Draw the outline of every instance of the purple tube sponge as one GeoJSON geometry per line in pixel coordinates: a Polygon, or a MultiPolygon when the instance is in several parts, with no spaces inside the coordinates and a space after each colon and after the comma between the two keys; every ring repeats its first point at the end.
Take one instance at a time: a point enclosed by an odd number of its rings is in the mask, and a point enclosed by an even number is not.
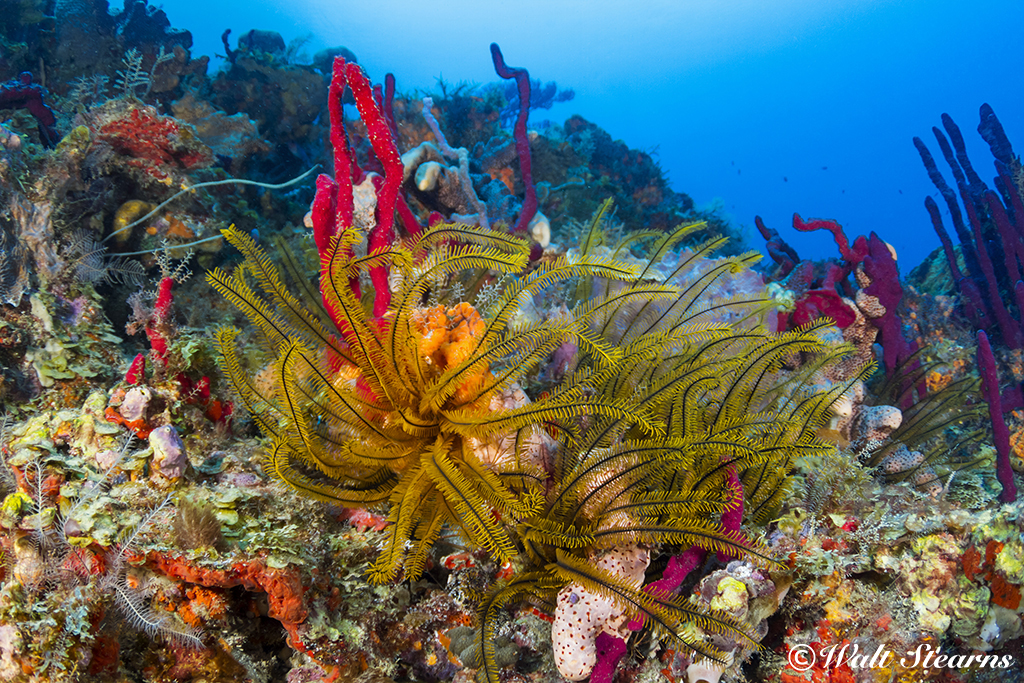
{"type": "Polygon", "coordinates": [[[776,229],[766,227],[760,215],[755,217],[755,225],[762,236],[766,241],[766,247],[770,257],[779,266],[775,276],[777,280],[789,275],[801,260],[795,250],[783,240],[776,229]]]}
{"type": "MultiPolygon", "coordinates": [[[[914,137],[913,142],[922,160],[929,178],[940,192],[949,211],[954,229],[961,244],[968,272],[974,277],[978,277],[980,272],[977,256],[970,233],[965,224],[958,202],[956,194],[946,182],[938,168],[933,156],[920,138],[914,137]]],[[[933,129],[941,147],[945,150],[949,149],[948,144],[939,129],[933,129]]],[[[950,149],[947,159],[953,157],[950,149]]],[[[957,166],[955,173],[960,172],[957,166]]]]}
{"type": "Polygon", "coordinates": [[[983,393],[989,408],[997,454],[996,469],[997,478],[1003,488],[998,499],[1004,503],[1016,502],[1017,491],[1010,459],[1010,451],[1009,430],[1003,416],[998,376],[994,357],[987,335],[982,329],[977,332],[978,343],[977,362],[983,385],[983,393]]]}
{"type": "Polygon", "coordinates": [[[872,231],[868,244],[867,253],[863,262],[864,271],[871,282],[864,290],[866,294],[876,297],[886,311],[883,316],[873,321],[879,332],[879,340],[883,348],[883,357],[887,373],[891,376],[899,364],[916,350],[913,344],[907,341],[903,333],[903,323],[896,311],[904,293],[900,284],[898,267],[887,244],[872,231]]]}
{"type": "Polygon", "coordinates": [[[956,155],[956,160],[959,164],[965,176],[972,198],[979,198],[986,188],[984,183],[973,167],[967,154],[965,142],[959,128],[948,114],[944,113],[940,117],[956,155]]]}
{"type": "Polygon", "coordinates": [[[1007,166],[1011,165],[1016,158],[1013,152],[1012,147],[997,117],[989,104],[985,103],[981,105],[980,112],[981,121],[978,127],[978,131],[989,146],[994,157],[1007,166]]]}
{"type": "Polygon", "coordinates": [[[503,79],[515,79],[518,87],[520,109],[513,131],[525,193],[522,209],[513,232],[517,234],[524,235],[528,233],[528,227],[537,212],[538,204],[536,189],[532,179],[532,170],[530,147],[526,126],[529,113],[531,88],[529,75],[526,69],[507,67],[499,47],[496,43],[492,43],[490,48],[496,73],[503,79]]]}
{"type": "Polygon", "coordinates": [[[612,683],[618,663],[627,651],[626,640],[603,632],[598,635],[596,640],[597,656],[597,661],[590,675],[590,683],[612,683]]]}
{"type": "Polygon", "coordinates": [[[991,107],[986,104],[981,107],[978,131],[989,145],[998,175],[994,182],[997,192],[990,191],[969,161],[961,131],[947,114],[942,115],[943,130],[933,128],[934,135],[955,182],[956,191],[944,180],[931,154],[919,138],[913,140],[930,178],[943,197],[961,245],[966,265],[966,274],[957,267],[952,246],[934,201],[926,200],[926,207],[944,248],[955,283],[963,298],[962,309],[975,328],[998,334],[1003,343],[1013,348],[1024,348],[1024,326],[1021,314],[1024,303],[1024,288],[1018,286],[1021,276],[1018,264],[1024,260],[1024,204],[1016,191],[1008,165],[1014,162],[1013,150],[991,107]]]}
{"type": "MultiPolygon", "coordinates": [[[[745,507],[744,489],[739,476],[739,472],[735,464],[730,464],[727,468],[726,483],[733,497],[727,508],[721,514],[721,525],[726,534],[732,537],[741,535],[741,528],[745,507]]],[[[730,559],[730,554],[722,551],[717,553],[717,557],[720,562],[727,563],[730,559]]]]}

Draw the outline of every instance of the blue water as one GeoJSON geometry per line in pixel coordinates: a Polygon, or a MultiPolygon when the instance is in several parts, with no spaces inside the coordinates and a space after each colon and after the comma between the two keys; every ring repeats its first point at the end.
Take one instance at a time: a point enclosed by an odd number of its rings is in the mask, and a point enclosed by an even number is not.
{"type": "MultiPolygon", "coordinates": [[[[547,118],[559,123],[577,112],[635,148],[653,151],[676,189],[690,194],[700,206],[718,202],[735,224],[750,227],[758,213],[806,257],[834,256],[835,249],[828,234],[801,235],[790,228],[792,213],[838,219],[850,236],[875,230],[896,248],[904,274],[939,244],[922,205],[925,195],[934,193],[910,139],[917,134],[936,150],[930,130],[947,111],[962,128],[975,166],[991,178],[991,156],[976,132],[979,104],[990,102],[1019,153],[1024,147],[1024,86],[1021,51],[1024,5],[1021,0],[720,0],[660,0],[643,3],[521,0],[513,3],[454,0],[443,2],[303,0],[224,1],[166,0],[162,3],[173,25],[193,31],[196,54],[223,54],[219,34],[232,27],[234,38],[252,28],[278,30],[288,40],[309,34],[308,53],[339,44],[353,50],[376,82],[389,70],[396,74],[399,91],[434,88],[436,79],[482,83],[496,80],[489,57],[488,43],[498,41],[509,65],[527,67],[532,77],[575,89],[575,100],[535,114],[531,121],[547,118]]],[[[760,245],[761,239],[751,229],[751,242],[760,245]]]]}

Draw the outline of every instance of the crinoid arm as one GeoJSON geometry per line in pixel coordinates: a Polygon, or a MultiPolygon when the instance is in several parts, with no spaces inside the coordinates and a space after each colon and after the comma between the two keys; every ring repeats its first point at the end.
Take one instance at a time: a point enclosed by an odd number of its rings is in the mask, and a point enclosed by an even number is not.
{"type": "Polygon", "coordinates": [[[503,610],[524,599],[551,610],[564,587],[575,584],[611,603],[625,616],[640,615],[656,633],[713,661],[727,660],[705,634],[726,634],[755,644],[745,625],[721,613],[701,609],[682,597],[644,588],[650,550],[677,553],[693,547],[773,568],[779,564],[748,525],[765,519],[788,491],[790,471],[796,459],[833,449],[816,436],[846,384],[822,389],[818,377],[849,351],[826,343],[821,322],[782,334],[770,334],[761,324],[769,300],[747,271],[756,254],[712,258],[724,241],[715,237],[687,247],[704,225],[687,225],[663,235],[642,234],[613,245],[605,222],[611,207],[607,202],[584,232],[578,251],[530,265],[528,244],[520,238],[459,224],[438,224],[410,238],[355,254],[363,235],[351,226],[319,244],[321,306],[309,306],[310,293],[292,296],[271,261],[244,234],[228,234],[245,259],[233,274],[214,270],[209,280],[252,321],[262,342],[260,381],[240,358],[235,330],[218,331],[223,367],[269,444],[263,469],[304,496],[345,506],[387,508],[388,522],[368,578],[374,584],[419,577],[444,527],[517,572],[480,599],[480,680],[495,683],[494,625],[503,610]],[[524,391],[533,371],[563,345],[580,350],[562,379],[531,401],[524,391]],[[638,576],[626,579],[594,563],[626,548],[646,556],[638,576]],[[373,311],[359,292],[368,273],[389,272],[386,311],[373,311]],[[559,298],[561,314],[528,318],[523,315],[543,295],[559,298]],[[462,299],[465,284],[486,281],[491,289],[473,305],[462,299]],[[629,251],[646,247],[645,260],[629,251]]]}

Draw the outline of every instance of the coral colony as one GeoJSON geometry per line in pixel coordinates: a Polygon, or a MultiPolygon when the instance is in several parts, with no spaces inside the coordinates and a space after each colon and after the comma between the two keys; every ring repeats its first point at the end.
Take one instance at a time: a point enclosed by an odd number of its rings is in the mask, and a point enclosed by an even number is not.
{"type": "Polygon", "coordinates": [[[343,46],[307,57],[271,30],[222,35],[229,63],[216,74],[162,11],[135,0],[113,15],[103,3],[57,3],[50,18],[28,1],[0,21],[0,262],[0,681],[369,681],[817,682],[1017,680],[1022,675],[1024,518],[1017,496],[1023,452],[1024,171],[992,109],[982,105],[979,132],[992,150],[997,174],[990,190],[967,157],[962,133],[947,115],[934,133],[951,183],[921,139],[913,140],[942,199],[924,205],[943,247],[911,271],[885,241],[886,225],[851,239],[838,221],[794,215],[794,230],[831,234],[838,255],[822,261],[801,260],[779,227],[754,219],[769,258],[762,260],[725,220],[672,189],[652,159],[578,116],[542,126],[528,115],[573,93],[532,79],[490,45],[497,82],[479,87],[439,82],[435,92],[403,95],[390,74],[378,85],[343,46]]]}

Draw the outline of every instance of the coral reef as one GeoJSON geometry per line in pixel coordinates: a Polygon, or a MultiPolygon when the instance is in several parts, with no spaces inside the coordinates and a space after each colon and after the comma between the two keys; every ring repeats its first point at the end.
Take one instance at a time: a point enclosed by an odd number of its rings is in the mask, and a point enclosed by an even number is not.
{"type": "Polygon", "coordinates": [[[314,131],[314,123],[326,106],[324,77],[309,66],[288,63],[284,58],[283,49],[276,53],[258,41],[245,40],[243,35],[237,49],[227,51],[231,58],[231,69],[218,73],[210,85],[213,91],[211,103],[215,108],[233,116],[242,113],[252,120],[264,136],[274,141],[274,145],[284,147],[290,144],[310,145],[314,131]]]}
{"type": "Polygon", "coordinates": [[[269,365],[246,371],[236,349],[237,330],[218,332],[224,368],[250,414],[269,439],[265,469],[305,496],[347,507],[390,505],[385,543],[368,577],[375,583],[421,578],[443,524],[512,572],[482,600],[477,641],[482,656],[481,675],[492,681],[498,674],[492,631],[502,609],[525,596],[556,604],[551,632],[557,670],[576,681],[586,677],[597,662],[597,634],[628,635],[627,623],[639,611],[653,630],[719,663],[726,654],[691,626],[750,640],[740,621],[714,608],[694,610],[665,589],[641,590],[650,555],[637,544],[683,545],[774,563],[740,528],[741,519],[761,520],[779,503],[791,464],[800,456],[828,452],[813,432],[846,385],[814,390],[807,380],[848,352],[821,342],[813,326],[775,337],[757,325],[765,298],[740,286],[730,295],[728,274],[741,272],[754,256],[705,260],[724,240],[711,240],[692,253],[673,252],[673,246],[702,226],[687,226],[654,241],[649,258],[635,266],[602,254],[619,252],[603,231],[608,204],[596,215],[572,260],[561,257],[490,293],[486,316],[468,303],[422,307],[424,296],[442,296],[452,280],[478,281],[480,268],[514,275],[527,265],[527,244],[514,236],[442,222],[398,242],[392,228],[402,172],[386,112],[368,96],[371,87],[358,66],[335,61],[330,103],[337,176],[320,178],[311,218],[321,265],[321,303],[290,295],[270,260],[245,234],[228,230],[225,237],[244,253],[246,266],[232,274],[214,269],[208,280],[264,333],[269,365]],[[386,175],[376,183],[375,216],[356,219],[356,188],[340,104],[344,86],[350,87],[386,175]],[[508,407],[494,400],[558,347],[571,341],[579,350],[573,373],[546,396],[508,407]],[[523,317],[523,303],[562,282],[576,282],[568,314],[533,321],[523,317]],[[558,443],[557,463],[535,446],[537,425],[544,425],[558,443]],[[794,351],[816,357],[799,370],[781,375],[782,360],[794,351]],[[710,292],[724,298],[709,312],[704,301],[710,292]],[[367,281],[373,294],[366,308],[359,298],[367,281]],[[489,442],[507,445],[507,450],[479,447],[489,442]],[[266,375],[271,383],[254,384],[254,375],[266,375]],[[354,250],[365,239],[365,257],[354,250]]]}
{"type": "MultiPolygon", "coordinates": [[[[731,226],[670,187],[655,160],[577,116],[558,126],[527,115],[567,96],[490,54],[501,83],[477,87],[439,82],[433,93],[401,94],[390,74],[375,86],[341,46],[308,59],[276,32],[246,28],[217,74],[161,9],[137,0],[114,12],[104,0],[17,1],[0,21],[0,202],[0,678],[13,681],[490,681],[831,681],[1016,680],[1021,674],[1024,514],[1009,494],[1024,472],[1017,282],[1020,165],[990,108],[983,107],[980,131],[998,161],[995,193],[979,183],[948,116],[938,140],[957,182],[937,184],[961,241],[904,279],[883,230],[850,240],[836,221],[793,219],[794,230],[829,232],[839,256],[821,263],[802,260],[777,231],[757,222],[772,261],[759,269],[731,226]],[[303,181],[317,163],[327,170],[313,183],[303,181]]],[[[919,144],[933,181],[938,168],[919,144]]]]}

